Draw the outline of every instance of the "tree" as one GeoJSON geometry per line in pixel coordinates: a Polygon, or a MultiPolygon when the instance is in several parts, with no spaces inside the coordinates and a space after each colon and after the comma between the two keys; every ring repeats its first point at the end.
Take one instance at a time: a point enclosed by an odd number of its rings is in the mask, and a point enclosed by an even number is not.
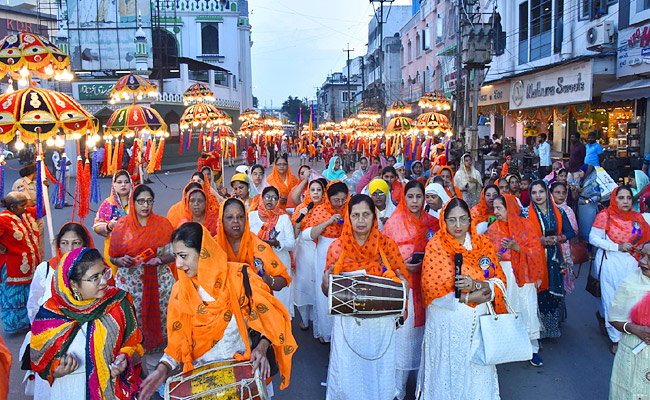
{"type": "Polygon", "coordinates": [[[300,99],[296,97],[289,96],[288,99],[283,102],[281,110],[287,113],[290,121],[297,123],[301,106],[302,108],[302,119],[303,123],[308,123],[310,114],[309,107],[305,101],[300,99]]]}
{"type": "Polygon", "coordinates": [[[257,97],[255,96],[253,96],[253,108],[257,108],[259,104],[259,101],[257,97]]]}

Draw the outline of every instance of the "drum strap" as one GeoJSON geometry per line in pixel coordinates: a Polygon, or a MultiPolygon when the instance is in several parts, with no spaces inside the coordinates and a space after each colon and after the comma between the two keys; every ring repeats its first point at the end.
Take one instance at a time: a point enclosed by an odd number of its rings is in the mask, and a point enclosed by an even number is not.
{"type": "Polygon", "coordinates": [[[382,273],[386,272],[387,268],[387,266],[390,267],[390,262],[389,264],[388,259],[386,256],[382,247],[380,245],[379,249],[380,263],[382,266],[382,273]]]}
{"type": "Polygon", "coordinates": [[[247,270],[248,269],[248,265],[244,265],[242,268],[243,284],[246,298],[248,299],[248,303],[249,313],[251,312],[251,303],[252,291],[251,287],[247,270]]]}

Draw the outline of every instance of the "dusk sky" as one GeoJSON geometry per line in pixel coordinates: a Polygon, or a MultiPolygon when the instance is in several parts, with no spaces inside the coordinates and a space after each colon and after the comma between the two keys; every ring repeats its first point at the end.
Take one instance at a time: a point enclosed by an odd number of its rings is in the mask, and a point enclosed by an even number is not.
{"type": "MultiPolygon", "coordinates": [[[[253,93],[259,100],[259,107],[279,107],[289,95],[311,99],[315,99],[316,87],[321,86],[328,74],[339,71],[345,66],[346,54],[343,50],[349,45],[356,50],[350,54],[351,58],[365,54],[366,50],[368,23],[373,14],[373,5],[367,0],[250,0],[249,5],[253,44],[252,53],[253,93]]],[[[398,0],[394,4],[410,4],[410,0],[398,0]]]]}

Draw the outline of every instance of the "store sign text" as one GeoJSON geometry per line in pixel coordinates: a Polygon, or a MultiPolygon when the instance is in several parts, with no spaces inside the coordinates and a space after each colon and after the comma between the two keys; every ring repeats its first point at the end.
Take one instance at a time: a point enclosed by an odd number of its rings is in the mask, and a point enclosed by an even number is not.
{"type": "Polygon", "coordinates": [[[650,24],[638,27],[633,27],[619,31],[618,36],[617,60],[616,73],[617,77],[644,74],[650,72],[650,24]]]}

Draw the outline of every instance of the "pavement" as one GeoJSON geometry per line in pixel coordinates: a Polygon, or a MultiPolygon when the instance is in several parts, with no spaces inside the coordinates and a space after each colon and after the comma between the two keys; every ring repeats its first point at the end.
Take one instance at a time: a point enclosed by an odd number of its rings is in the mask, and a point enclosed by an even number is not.
{"type": "MultiPolygon", "coordinates": [[[[610,345],[608,338],[600,334],[595,316],[597,301],[584,290],[589,264],[584,264],[574,292],[566,297],[568,318],[562,326],[562,337],[543,341],[543,349],[539,352],[544,361],[544,367],[534,368],[527,362],[514,363],[497,366],[502,399],[544,400],[549,399],[607,399],[613,356],[609,351],[610,345]]],[[[323,345],[313,338],[311,330],[302,331],[298,328],[299,318],[293,320],[293,332],[299,347],[293,358],[293,365],[290,386],[283,391],[279,391],[279,379],[274,379],[275,400],[296,399],[324,399],[330,345],[323,345]]],[[[170,206],[180,200],[182,189],[189,180],[190,175],[196,164],[187,163],[165,167],[151,178],[155,182],[150,185],[156,193],[154,212],[165,215],[170,206]]],[[[10,378],[10,400],[20,400],[32,398],[23,395],[22,380],[25,373],[19,369],[19,348],[24,338],[23,334],[6,334],[0,325],[0,332],[14,356],[10,378]]],[[[55,233],[66,222],[70,221],[72,214],[72,206],[61,210],[52,209],[53,224],[55,233]]],[[[9,191],[12,183],[17,177],[20,166],[16,160],[7,161],[5,193],[9,191]]],[[[90,232],[98,204],[91,204],[91,212],[83,222],[90,232]]],[[[110,193],[110,178],[100,180],[102,199],[110,193]]],[[[415,374],[410,375],[407,399],[414,399],[415,374]]],[[[101,250],[104,244],[104,238],[92,233],[96,247],[101,250]]],[[[225,184],[234,173],[234,167],[226,167],[224,172],[225,184]]],[[[297,171],[299,161],[297,157],[292,157],[289,162],[293,172],[297,171]]],[[[326,167],[321,160],[316,169],[322,169],[326,167]]],[[[364,378],[363,371],[359,371],[359,380],[364,378]]],[[[74,180],[70,185],[70,190],[74,190],[74,180]]]]}

